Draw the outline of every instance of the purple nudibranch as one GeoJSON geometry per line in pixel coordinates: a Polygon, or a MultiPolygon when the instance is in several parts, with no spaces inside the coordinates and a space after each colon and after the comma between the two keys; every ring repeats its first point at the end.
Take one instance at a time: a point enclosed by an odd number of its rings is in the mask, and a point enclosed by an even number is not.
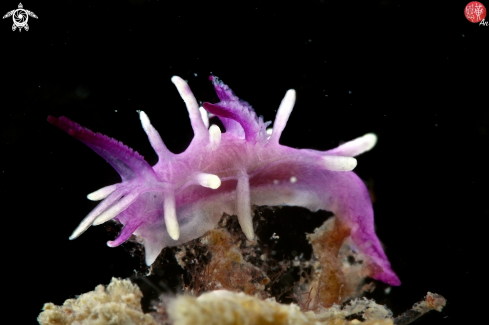
{"type": "Polygon", "coordinates": [[[156,165],[150,166],[142,156],[120,142],[101,134],[93,132],[64,117],[56,118],[49,116],[48,121],[83,142],[106,160],[120,174],[122,182],[102,188],[88,195],[89,200],[104,200],[90,212],[71,235],[70,239],[78,238],[90,225],[98,225],[114,218],[124,225],[117,238],[107,243],[111,248],[120,245],[133,234],[141,237],[145,248],[146,265],[151,265],[164,247],[179,245],[199,237],[216,226],[224,213],[237,216],[243,232],[249,240],[253,240],[252,205],[278,206],[282,205],[301,206],[313,211],[320,209],[331,211],[351,228],[351,237],[358,250],[369,257],[376,266],[373,278],[395,286],[400,285],[400,280],[392,270],[389,262],[374,231],[373,209],[367,188],[358,176],[352,171],[356,164],[355,156],[371,149],[377,141],[375,134],[370,133],[325,152],[308,149],[295,149],[279,144],[279,139],[295,104],[295,90],[288,90],[278,109],[271,134],[267,127],[272,122],[263,122],[263,118],[257,116],[251,106],[237,97],[230,88],[215,77],[210,77],[220,100],[217,104],[206,103],[200,108],[187,83],[176,75],[172,80],[186,104],[194,134],[192,141],[187,149],[181,154],[175,154],[169,151],[143,111],[138,112],[142,126],[159,158],[156,165]],[[225,128],[224,134],[216,125],[209,126],[208,113],[212,113],[220,119],[225,128]]]}

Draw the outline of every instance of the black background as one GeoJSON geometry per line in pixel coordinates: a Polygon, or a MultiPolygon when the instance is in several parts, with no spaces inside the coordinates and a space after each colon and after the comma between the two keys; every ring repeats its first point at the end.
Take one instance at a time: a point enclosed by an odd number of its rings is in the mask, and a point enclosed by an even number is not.
{"type": "MultiPolygon", "coordinates": [[[[169,78],[176,74],[187,80],[198,101],[218,101],[207,76],[217,75],[267,120],[272,120],[286,89],[295,88],[298,100],[280,142],[291,147],[325,150],[371,131],[380,139],[373,151],[358,157],[357,174],[374,184],[376,228],[389,258],[402,283],[381,301],[398,314],[408,309],[429,291],[443,295],[449,300],[445,311],[424,317],[418,324],[468,324],[467,320],[485,318],[479,298],[487,290],[486,249],[488,206],[489,118],[487,65],[489,28],[468,22],[462,14],[466,2],[439,3],[435,6],[396,0],[354,1],[236,1],[218,2],[133,0],[129,1],[23,1],[24,8],[33,11],[39,18],[29,18],[30,31],[11,32],[12,18],[1,20],[0,33],[2,59],[1,112],[2,149],[1,172],[3,242],[2,277],[9,307],[17,315],[15,324],[33,324],[45,301],[61,305],[64,300],[110,282],[110,277],[130,277],[137,263],[121,248],[107,248],[106,241],[112,239],[103,227],[92,227],[78,239],[69,242],[69,235],[95,204],[84,197],[96,189],[120,181],[116,172],[89,148],[46,122],[47,115],[65,116],[89,128],[120,140],[143,155],[153,165],[157,159],[140,125],[136,109],[145,111],[171,151],[183,152],[193,136],[185,106],[169,78]]],[[[17,1],[2,1],[2,14],[18,7],[17,1]]]]}

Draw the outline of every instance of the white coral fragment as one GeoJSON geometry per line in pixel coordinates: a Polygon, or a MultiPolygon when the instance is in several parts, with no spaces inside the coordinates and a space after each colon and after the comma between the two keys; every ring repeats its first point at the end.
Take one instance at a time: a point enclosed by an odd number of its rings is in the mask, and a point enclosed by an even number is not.
{"type": "Polygon", "coordinates": [[[106,288],[102,285],[97,286],[95,290],[81,295],[76,299],[67,299],[62,306],[57,306],[52,303],[45,303],[43,309],[38,318],[39,325],[106,325],[110,324],[131,325],[158,325],[152,316],[143,313],[140,303],[142,296],[140,289],[128,280],[120,280],[113,277],[111,282],[106,288]]]}
{"type": "Polygon", "coordinates": [[[278,303],[271,299],[262,300],[243,293],[237,293],[225,290],[217,290],[203,294],[198,298],[190,296],[179,296],[169,305],[168,313],[174,325],[207,325],[212,324],[227,325],[242,324],[311,325],[352,325],[356,324],[371,325],[393,325],[392,319],[388,318],[390,311],[372,301],[364,300],[355,300],[349,305],[342,308],[336,305],[317,314],[311,311],[303,313],[298,306],[294,304],[287,305],[278,303]],[[356,320],[346,320],[345,318],[353,314],[363,314],[370,309],[372,318],[363,322],[356,320]]]}

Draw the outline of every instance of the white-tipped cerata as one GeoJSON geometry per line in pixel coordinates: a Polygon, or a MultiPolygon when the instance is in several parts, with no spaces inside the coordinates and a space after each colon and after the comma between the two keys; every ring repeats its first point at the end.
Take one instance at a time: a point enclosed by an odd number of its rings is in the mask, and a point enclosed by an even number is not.
{"type": "Polygon", "coordinates": [[[211,148],[213,151],[217,149],[220,143],[221,139],[221,132],[220,128],[216,125],[212,125],[209,129],[209,138],[211,146],[211,148]]]}
{"type": "Polygon", "coordinates": [[[209,117],[208,113],[203,107],[199,107],[199,112],[200,110],[201,117],[206,128],[209,128],[209,117]]]}
{"type": "Polygon", "coordinates": [[[376,144],[378,139],[376,135],[373,133],[369,133],[360,138],[361,140],[362,138],[361,143],[358,147],[358,153],[355,154],[354,157],[355,156],[361,153],[371,150],[376,144]]]}
{"type": "Polygon", "coordinates": [[[173,155],[167,148],[158,132],[152,125],[148,117],[144,111],[139,111],[139,115],[141,122],[143,128],[146,133],[151,144],[158,156],[160,160],[166,160],[173,155]]]}
{"type": "Polygon", "coordinates": [[[238,179],[236,191],[236,211],[239,223],[241,227],[243,232],[250,241],[254,239],[254,233],[252,219],[250,197],[250,192],[249,179],[248,175],[244,174],[240,176],[239,175],[238,179]]]}
{"type": "Polygon", "coordinates": [[[323,156],[322,159],[323,159],[323,163],[326,169],[333,171],[350,171],[354,169],[356,167],[357,163],[356,159],[351,157],[335,156],[323,156]]]}
{"type": "Polygon", "coordinates": [[[216,175],[204,173],[199,173],[195,176],[197,181],[201,186],[213,189],[216,189],[220,187],[221,183],[221,182],[220,178],[216,175]]]}
{"type": "Polygon", "coordinates": [[[112,184],[114,185],[107,186],[102,188],[87,195],[88,200],[97,201],[101,200],[105,198],[112,193],[117,189],[117,184],[112,184]]]}
{"type": "Polygon", "coordinates": [[[325,154],[332,155],[336,155],[353,157],[370,150],[374,147],[377,142],[377,136],[373,133],[368,133],[363,136],[350,141],[343,144],[335,148],[325,152],[325,154]]]}
{"type": "Polygon", "coordinates": [[[269,140],[271,136],[272,132],[273,134],[273,130],[272,128],[268,128],[267,127],[266,132],[268,136],[267,135],[267,140],[269,140]]]}
{"type": "Polygon", "coordinates": [[[99,225],[107,221],[112,219],[116,216],[123,211],[136,200],[140,193],[136,192],[128,194],[121,199],[97,217],[93,222],[93,226],[99,225]]]}
{"type": "Polygon", "coordinates": [[[91,223],[87,222],[88,220],[85,218],[80,224],[73,232],[70,236],[69,239],[72,240],[77,238],[78,237],[88,229],[89,226],[90,228],[91,223]]]}
{"type": "Polygon", "coordinates": [[[147,266],[151,266],[157,258],[161,252],[163,245],[153,242],[152,239],[144,238],[143,239],[143,244],[145,248],[145,261],[147,266]]]}
{"type": "Polygon", "coordinates": [[[173,240],[178,240],[180,235],[180,231],[178,222],[176,214],[175,201],[175,196],[174,192],[165,192],[164,195],[164,217],[167,230],[168,233],[173,240]]]}
{"type": "Polygon", "coordinates": [[[171,79],[185,103],[188,111],[194,133],[197,138],[207,137],[208,131],[202,119],[201,114],[199,110],[199,106],[190,88],[186,82],[181,78],[177,76],[173,76],[171,79]]]}
{"type": "Polygon", "coordinates": [[[80,236],[84,232],[92,225],[94,221],[101,213],[105,211],[110,207],[124,195],[127,193],[127,189],[117,189],[112,193],[95,207],[81,222],[78,227],[77,227],[69,238],[71,240],[72,240],[80,236]]]}
{"type": "Polygon", "coordinates": [[[270,137],[269,141],[271,142],[278,143],[281,135],[285,127],[294,105],[296,96],[295,90],[291,89],[287,91],[287,92],[280,105],[275,118],[273,126],[273,131],[270,137]]]}

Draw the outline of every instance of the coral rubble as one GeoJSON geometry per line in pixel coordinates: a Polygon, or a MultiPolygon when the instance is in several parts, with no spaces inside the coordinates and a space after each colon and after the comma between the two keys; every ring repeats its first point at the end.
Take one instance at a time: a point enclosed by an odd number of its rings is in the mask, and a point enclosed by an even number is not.
{"type": "MultiPolygon", "coordinates": [[[[312,248],[313,254],[310,259],[296,257],[293,261],[277,256],[269,248],[279,237],[268,238],[261,235],[262,229],[268,225],[255,216],[255,231],[258,236],[256,241],[247,241],[240,231],[236,231],[236,217],[225,215],[215,229],[210,231],[203,237],[180,246],[176,256],[178,263],[184,268],[189,270],[193,278],[185,288],[192,295],[213,290],[222,289],[254,295],[258,294],[262,298],[273,298],[283,303],[283,296],[290,293],[294,288],[308,293],[308,302],[300,301],[299,294],[294,294],[303,309],[311,310],[343,303],[349,299],[360,297],[364,292],[372,289],[373,283],[365,284],[365,279],[373,274],[373,267],[367,256],[358,252],[350,237],[350,229],[336,217],[330,217],[322,226],[315,229],[313,233],[304,236],[312,248]],[[283,275],[299,279],[298,285],[285,287],[275,290],[283,275]]],[[[255,215],[260,215],[261,210],[257,207],[255,215]]],[[[298,249],[291,245],[292,249],[298,249]]]]}
{"type": "MultiPolygon", "coordinates": [[[[165,259],[173,254],[182,272],[183,294],[161,296],[159,302],[153,301],[152,308],[146,307],[145,311],[154,310],[150,313],[144,313],[141,305],[142,291],[129,280],[113,279],[107,287],[100,285],[93,291],[81,295],[75,299],[68,299],[61,307],[47,302],[38,318],[40,325],[215,325],[247,324],[350,325],[407,325],[431,310],[441,311],[446,301],[442,296],[430,293],[410,310],[394,318],[390,310],[372,300],[360,298],[364,292],[372,289],[374,284],[365,280],[380,271],[373,269],[378,266],[358,249],[351,239],[351,229],[338,218],[330,215],[322,215],[314,228],[298,229],[289,237],[291,229],[279,227],[289,224],[279,210],[256,206],[253,226],[256,237],[252,242],[240,231],[236,216],[224,215],[216,227],[202,237],[170,249],[165,259]],[[288,252],[284,247],[292,248],[294,252],[288,252]]],[[[136,237],[132,237],[132,244],[142,248],[136,237]]],[[[156,267],[163,265],[160,257],[160,262],[154,264],[149,273],[156,267]]]]}
{"type": "Polygon", "coordinates": [[[313,279],[308,286],[312,296],[308,308],[314,308],[313,306],[319,304],[324,307],[329,307],[336,303],[339,304],[351,298],[359,297],[363,292],[371,289],[371,285],[363,285],[366,277],[372,275],[372,265],[368,263],[368,258],[355,249],[350,237],[350,229],[339,219],[334,217],[329,219],[320,227],[315,229],[314,233],[306,235],[313,248],[314,254],[317,260],[313,275],[313,279]]]}
{"type": "Polygon", "coordinates": [[[277,303],[272,299],[263,300],[249,295],[222,290],[218,290],[203,294],[199,297],[185,296],[179,296],[168,305],[168,313],[174,325],[208,325],[213,324],[228,325],[247,324],[266,325],[272,324],[283,325],[295,324],[300,325],[352,325],[356,324],[371,325],[392,325],[391,313],[385,308],[365,299],[354,300],[349,304],[342,308],[336,305],[319,313],[315,313],[311,311],[304,312],[295,304],[286,305],[277,303]],[[370,318],[362,322],[356,319],[350,320],[345,319],[351,314],[368,313],[370,318]]]}
{"type": "Polygon", "coordinates": [[[46,303],[38,318],[38,322],[42,325],[157,325],[154,319],[149,314],[144,314],[141,308],[140,302],[143,295],[139,288],[128,280],[120,280],[113,277],[111,282],[106,288],[102,285],[98,285],[95,290],[81,295],[76,299],[69,299],[61,306],[57,306],[52,303],[46,303]]]}
{"type": "Polygon", "coordinates": [[[434,310],[441,312],[443,308],[446,304],[446,299],[442,296],[434,293],[428,292],[428,293],[424,300],[415,304],[411,310],[409,310],[395,318],[394,323],[396,325],[405,325],[409,324],[428,312],[434,310]]]}

